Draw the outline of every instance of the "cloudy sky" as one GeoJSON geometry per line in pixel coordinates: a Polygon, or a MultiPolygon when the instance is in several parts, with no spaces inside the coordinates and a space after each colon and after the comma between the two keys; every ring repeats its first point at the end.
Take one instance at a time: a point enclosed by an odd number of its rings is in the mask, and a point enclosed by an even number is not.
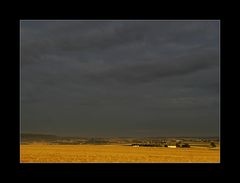
{"type": "Polygon", "coordinates": [[[22,20],[20,24],[21,80],[21,132],[44,133],[60,135],[97,136],[105,137],[110,136],[134,136],[138,137],[155,136],[219,136],[219,83],[220,58],[219,53],[219,21],[32,21],[22,20]]]}

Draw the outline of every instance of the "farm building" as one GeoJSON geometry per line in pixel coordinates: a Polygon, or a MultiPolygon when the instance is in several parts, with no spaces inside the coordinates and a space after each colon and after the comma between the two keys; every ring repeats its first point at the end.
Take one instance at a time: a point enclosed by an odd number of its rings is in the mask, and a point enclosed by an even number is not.
{"type": "Polygon", "coordinates": [[[170,148],[176,148],[176,146],[167,146],[170,148]]]}

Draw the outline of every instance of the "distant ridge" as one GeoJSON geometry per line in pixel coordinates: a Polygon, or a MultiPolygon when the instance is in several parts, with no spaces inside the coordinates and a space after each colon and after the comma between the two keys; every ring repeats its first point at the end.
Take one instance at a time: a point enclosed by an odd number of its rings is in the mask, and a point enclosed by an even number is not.
{"type": "Polygon", "coordinates": [[[43,141],[55,140],[59,138],[58,136],[54,135],[44,134],[40,134],[26,133],[22,133],[21,136],[21,142],[30,141],[41,141],[45,140],[43,141]]]}
{"type": "Polygon", "coordinates": [[[214,141],[218,142],[220,138],[216,137],[143,137],[139,138],[135,137],[110,137],[106,138],[96,137],[95,138],[91,137],[78,137],[76,136],[72,137],[68,136],[66,137],[48,134],[23,133],[22,133],[20,138],[21,144],[39,143],[60,144],[96,144],[94,145],[101,144],[130,144],[143,143],[156,144],[164,142],[168,142],[169,144],[173,144],[177,141],[175,140],[180,140],[186,142],[209,142],[213,140],[214,141]]]}

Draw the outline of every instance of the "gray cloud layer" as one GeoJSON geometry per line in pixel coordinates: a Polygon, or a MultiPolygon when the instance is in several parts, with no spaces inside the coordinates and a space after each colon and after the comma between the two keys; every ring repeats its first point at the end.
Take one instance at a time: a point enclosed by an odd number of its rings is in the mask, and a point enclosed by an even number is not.
{"type": "Polygon", "coordinates": [[[214,21],[21,21],[21,123],[22,131],[41,132],[60,134],[70,134],[92,136],[145,136],[178,135],[218,135],[219,129],[219,21],[214,21]]]}

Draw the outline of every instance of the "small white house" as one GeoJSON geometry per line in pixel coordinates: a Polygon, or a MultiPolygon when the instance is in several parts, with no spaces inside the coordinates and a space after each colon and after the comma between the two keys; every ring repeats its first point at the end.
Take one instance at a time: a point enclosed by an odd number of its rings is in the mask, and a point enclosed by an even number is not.
{"type": "Polygon", "coordinates": [[[133,147],[139,147],[139,145],[133,145],[133,147]]]}
{"type": "Polygon", "coordinates": [[[167,146],[170,148],[176,148],[176,146],[167,146]]]}

